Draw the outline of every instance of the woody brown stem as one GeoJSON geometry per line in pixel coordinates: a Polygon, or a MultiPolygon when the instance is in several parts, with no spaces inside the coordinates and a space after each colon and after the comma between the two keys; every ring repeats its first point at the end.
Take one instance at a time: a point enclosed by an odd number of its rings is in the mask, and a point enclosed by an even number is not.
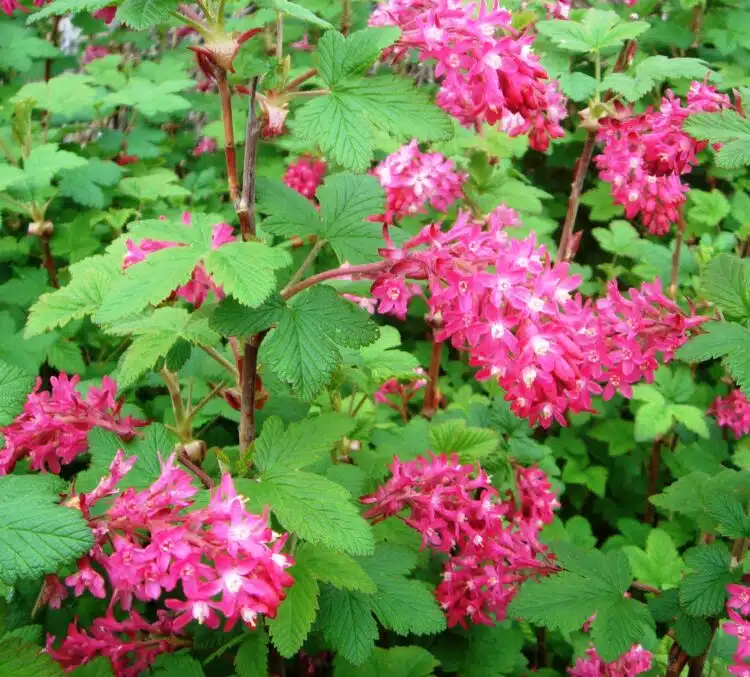
{"type": "Polygon", "coordinates": [[[557,255],[557,262],[569,260],[572,254],[571,247],[574,227],[579,208],[584,183],[593,154],[596,136],[595,132],[589,130],[581,154],[576,163],[567,210],[564,222],[557,255]]]}
{"type": "MultiPolygon", "coordinates": [[[[59,27],[62,16],[54,16],[52,22],[52,29],[49,38],[49,42],[56,48],[58,44],[59,27]]],[[[52,61],[51,57],[45,60],[44,71],[44,79],[46,83],[51,79],[52,61]]]]}
{"type": "Polygon", "coordinates": [[[437,389],[442,351],[443,343],[434,339],[434,334],[433,332],[432,347],[428,375],[428,381],[425,392],[422,410],[422,415],[426,418],[432,418],[437,411],[439,394],[437,389]]]}
{"type": "Polygon", "coordinates": [[[43,264],[48,274],[50,285],[55,288],[59,288],[59,284],[49,242],[49,236],[43,235],[41,238],[41,242],[43,257],[43,264]]]}
{"type": "Polygon", "coordinates": [[[207,489],[214,489],[214,482],[201,468],[191,461],[184,450],[179,453],[179,461],[198,478],[207,489]]]}
{"type": "Polygon", "coordinates": [[[318,72],[316,68],[312,68],[290,81],[283,89],[283,93],[287,93],[296,89],[300,85],[309,79],[315,76],[318,72]]]}
{"type": "Polygon", "coordinates": [[[375,263],[356,265],[354,266],[348,265],[333,269],[328,270],[309,277],[293,285],[287,285],[281,292],[281,296],[286,300],[312,286],[321,282],[332,279],[349,277],[354,278],[365,275],[371,275],[383,272],[387,269],[390,263],[385,261],[375,263]]]}

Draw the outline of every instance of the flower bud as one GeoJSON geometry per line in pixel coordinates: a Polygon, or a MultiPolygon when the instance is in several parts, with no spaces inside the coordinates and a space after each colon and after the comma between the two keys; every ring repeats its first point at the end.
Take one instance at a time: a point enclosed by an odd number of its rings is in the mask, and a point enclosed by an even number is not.
{"type": "Polygon", "coordinates": [[[30,223],[28,227],[28,234],[40,237],[48,237],[52,235],[54,231],[54,227],[51,221],[46,221],[42,223],[36,222],[30,223]]]}

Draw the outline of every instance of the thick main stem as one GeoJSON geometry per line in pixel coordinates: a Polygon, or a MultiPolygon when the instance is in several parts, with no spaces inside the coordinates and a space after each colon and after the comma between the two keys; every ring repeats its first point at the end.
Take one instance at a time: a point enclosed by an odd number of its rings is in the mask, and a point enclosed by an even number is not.
{"type": "Polygon", "coordinates": [[[596,132],[588,131],[586,139],[581,154],[576,163],[567,210],[564,222],[557,255],[557,262],[568,261],[572,254],[571,247],[574,227],[579,208],[585,180],[593,154],[596,136],[596,132]]]}
{"type": "Polygon", "coordinates": [[[686,224],[681,210],[678,216],[677,232],[675,240],[675,248],[672,257],[672,266],[669,290],[669,294],[672,299],[676,298],[678,286],[680,259],[686,224]]]}
{"type": "Polygon", "coordinates": [[[429,419],[436,413],[439,404],[438,400],[439,396],[437,386],[439,374],[443,342],[436,341],[433,333],[431,355],[428,374],[428,381],[425,392],[422,410],[422,416],[429,419]]]}
{"type": "MultiPolygon", "coordinates": [[[[243,214],[245,219],[242,223],[242,239],[246,241],[256,236],[255,211],[255,183],[257,156],[257,147],[259,135],[259,123],[257,117],[255,104],[259,77],[254,77],[251,83],[243,171],[242,197],[240,201],[238,213],[243,214]]],[[[244,454],[255,438],[255,403],[259,348],[266,332],[259,332],[244,343],[241,373],[241,414],[239,434],[240,453],[244,454]]]]}

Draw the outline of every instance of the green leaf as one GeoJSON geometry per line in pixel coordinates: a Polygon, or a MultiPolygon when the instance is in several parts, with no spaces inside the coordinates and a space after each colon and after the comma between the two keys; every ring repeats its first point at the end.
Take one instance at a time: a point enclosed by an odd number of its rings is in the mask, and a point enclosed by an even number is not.
{"type": "Polygon", "coordinates": [[[258,628],[252,632],[246,634],[239,648],[235,657],[235,667],[238,677],[267,677],[268,673],[268,636],[263,629],[258,628]]]}
{"type": "Polygon", "coordinates": [[[537,30],[543,35],[549,38],[558,46],[566,50],[574,52],[590,52],[620,45],[626,40],[635,38],[650,27],[646,21],[631,21],[623,22],[615,12],[595,9],[591,9],[586,12],[581,22],[562,20],[542,21],[537,23],[537,30]]]}
{"type": "Polygon", "coordinates": [[[285,267],[291,263],[291,258],[287,251],[277,248],[271,248],[259,242],[232,242],[211,251],[202,259],[206,269],[212,276],[215,283],[223,287],[225,291],[233,296],[241,303],[250,307],[257,307],[271,295],[276,287],[275,271],[285,267]]]}
{"type": "Polygon", "coordinates": [[[704,272],[702,279],[702,289],[707,299],[718,305],[726,315],[740,319],[750,319],[750,264],[735,256],[728,254],[720,254],[711,260],[704,272]]]}
{"type": "Polygon", "coordinates": [[[461,658],[459,674],[463,677],[503,677],[509,674],[514,674],[514,670],[524,661],[521,651],[524,643],[523,633],[518,627],[514,627],[507,623],[491,627],[480,625],[470,626],[468,651],[461,658]]]}
{"type": "Polygon", "coordinates": [[[354,75],[362,75],[379,57],[383,49],[391,45],[398,39],[400,32],[398,28],[391,26],[373,27],[353,32],[347,37],[336,31],[332,31],[325,34],[318,43],[320,62],[319,72],[322,79],[329,87],[334,88],[342,81],[354,75]]]}
{"type": "Polygon", "coordinates": [[[166,332],[145,334],[136,338],[122,356],[118,364],[117,373],[117,381],[119,386],[123,388],[128,387],[137,382],[139,378],[152,369],[159,359],[166,356],[179,339],[179,335],[166,332]]]}
{"type": "Polygon", "coordinates": [[[579,629],[591,615],[619,603],[632,580],[627,561],[622,552],[612,551],[606,554],[596,551],[586,551],[561,541],[555,548],[566,571],[539,581],[531,580],[522,585],[518,594],[509,607],[509,614],[552,629],[571,632],[579,629]]]}
{"type": "Polygon", "coordinates": [[[654,630],[655,626],[654,620],[647,606],[631,598],[621,597],[617,602],[603,608],[599,611],[593,624],[591,634],[596,650],[605,662],[610,663],[616,660],[627,652],[635,645],[652,644],[655,640],[654,630]]]}
{"type": "Polygon", "coordinates": [[[698,656],[704,653],[709,647],[713,633],[710,624],[703,618],[698,618],[681,613],[674,625],[675,640],[684,651],[690,656],[698,656]]]}
{"type": "Polygon", "coordinates": [[[66,73],[52,78],[47,82],[35,82],[27,83],[17,91],[11,99],[11,103],[18,103],[25,100],[33,100],[35,108],[63,115],[74,115],[93,108],[97,98],[97,90],[91,85],[92,79],[88,76],[81,74],[66,73]]]}
{"type": "Polygon", "coordinates": [[[717,522],[716,530],[722,535],[733,539],[750,537],[750,519],[746,514],[743,504],[737,496],[727,492],[720,492],[708,498],[708,512],[711,518],[717,522]]]}
{"type": "Polygon", "coordinates": [[[299,651],[312,626],[318,612],[320,590],[317,582],[311,573],[304,565],[297,563],[287,571],[293,576],[295,582],[287,591],[287,596],[280,606],[276,618],[268,621],[269,632],[274,645],[282,656],[292,657],[299,651]]]}
{"type": "Polygon", "coordinates": [[[287,0],[264,0],[262,4],[266,4],[274,9],[275,11],[283,13],[287,17],[294,18],[324,29],[332,29],[333,27],[330,23],[324,20],[306,8],[296,3],[290,2],[287,0]]]}
{"type": "Polygon", "coordinates": [[[35,380],[34,376],[20,368],[0,360],[0,426],[7,426],[20,413],[28,395],[34,386],[35,380]]]}
{"type": "Polygon", "coordinates": [[[89,434],[89,451],[91,455],[91,461],[88,469],[78,474],[76,480],[76,487],[81,493],[91,491],[108,472],[110,465],[119,449],[124,449],[127,456],[137,456],[137,460],[132,469],[119,484],[120,488],[133,487],[138,490],[146,490],[161,474],[161,466],[158,458],[166,459],[173,450],[175,443],[164,426],[158,423],[153,423],[146,428],[143,437],[135,437],[131,442],[124,442],[115,434],[100,428],[93,428],[89,434]]]}
{"type": "Polygon", "coordinates": [[[559,80],[560,86],[564,94],[574,101],[586,101],[594,95],[597,85],[597,81],[591,76],[587,74],[578,72],[566,73],[561,76],[559,80]]]}
{"type": "Polygon", "coordinates": [[[641,406],[637,411],[635,415],[635,441],[645,441],[657,439],[667,433],[671,428],[673,423],[673,419],[671,407],[666,402],[660,403],[647,403],[641,406]]]}
{"type": "Polygon", "coordinates": [[[27,20],[27,24],[33,24],[44,18],[67,14],[74,14],[82,12],[92,12],[105,7],[111,4],[110,0],[54,0],[54,1],[31,14],[27,20]]]}
{"type": "Polygon", "coordinates": [[[163,654],[158,657],[153,668],[153,677],[205,677],[205,674],[199,661],[186,653],[179,653],[177,654],[163,654]]]}
{"type": "Polygon", "coordinates": [[[174,172],[163,168],[159,168],[151,171],[150,173],[126,178],[121,180],[119,186],[119,191],[141,202],[153,202],[168,198],[186,198],[190,193],[187,189],[178,184],[179,178],[174,172]]]}
{"type": "Polygon", "coordinates": [[[713,544],[692,548],[686,552],[684,557],[686,565],[694,571],[685,576],[680,586],[680,604],[684,611],[692,616],[712,616],[722,613],[726,599],[726,585],[733,582],[734,577],[730,571],[731,554],[724,544],[720,543],[713,544]]]}
{"type": "Polygon", "coordinates": [[[717,165],[724,168],[735,169],[750,164],[750,122],[733,110],[728,110],[715,113],[703,113],[692,115],[685,120],[684,127],[685,131],[696,138],[708,140],[712,144],[719,143],[723,144],[716,156],[717,165]]]}
{"type": "Polygon", "coordinates": [[[377,328],[365,312],[340,297],[333,288],[321,285],[310,288],[292,298],[275,328],[270,331],[261,347],[261,357],[283,381],[291,384],[294,389],[303,399],[311,400],[330,379],[336,367],[343,360],[338,346],[357,347],[373,342],[377,336],[377,328]]]}
{"type": "Polygon", "coordinates": [[[109,202],[101,187],[113,187],[119,182],[123,172],[122,168],[113,162],[92,158],[87,164],[77,168],[63,171],[61,177],[59,188],[61,195],[69,197],[79,204],[88,207],[103,209],[109,202]]]}
{"type": "Polygon", "coordinates": [[[4,47],[0,55],[0,69],[6,71],[12,69],[24,74],[33,67],[34,60],[41,59],[54,58],[59,55],[59,50],[53,45],[20,25],[7,20],[0,24],[0,43],[4,47]]]}
{"type": "Polygon", "coordinates": [[[12,165],[6,164],[0,164],[0,190],[4,191],[13,186],[18,184],[24,180],[25,174],[23,170],[12,165]]]}
{"type": "Polygon", "coordinates": [[[430,449],[436,453],[442,453],[446,454],[457,453],[462,463],[472,463],[492,453],[497,449],[499,442],[498,434],[491,429],[467,427],[465,419],[454,419],[441,424],[431,426],[429,433],[430,449]]]}
{"type": "Polygon", "coordinates": [[[86,165],[86,159],[70,151],[60,150],[57,143],[49,143],[34,147],[24,163],[25,180],[30,189],[45,188],[60,171],[73,169],[86,165]]]}
{"type": "Polygon", "coordinates": [[[652,529],[648,536],[645,551],[635,546],[627,546],[623,548],[629,559],[635,578],[642,582],[662,589],[675,586],[679,583],[683,569],[682,560],[669,534],[661,529],[652,529]]]}
{"type": "Polygon", "coordinates": [[[293,471],[285,473],[280,472],[267,479],[247,487],[247,494],[256,503],[270,506],[281,524],[286,530],[295,532],[301,537],[313,543],[319,543],[347,553],[365,555],[373,552],[374,542],[371,528],[351,501],[351,496],[343,487],[320,476],[309,472],[293,471]]]}
{"type": "Polygon", "coordinates": [[[59,663],[55,662],[48,654],[42,652],[39,647],[28,642],[21,638],[7,636],[0,640],[0,672],[11,677],[63,677],[65,673],[59,663]]]}
{"type": "Polygon", "coordinates": [[[713,190],[709,192],[694,189],[689,192],[689,197],[691,205],[687,213],[688,221],[692,223],[694,222],[712,229],[719,225],[729,214],[731,210],[731,205],[725,196],[719,190],[713,190]]]}
{"type": "Polygon", "coordinates": [[[100,306],[106,294],[120,274],[119,265],[112,257],[94,256],[70,267],[71,279],[69,284],[55,292],[42,295],[31,309],[24,334],[27,339],[39,335],[57,327],[61,327],[73,321],[94,313],[100,306]]]}
{"type": "Polygon", "coordinates": [[[330,243],[341,262],[360,263],[378,259],[377,249],[382,245],[382,229],[380,224],[365,221],[369,217],[383,213],[385,208],[385,194],[377,179],[371,176],[357,176],[350,173],[341,173],[328,178],[318,192],[323,223],[322,237],[330,243]]]}
{"type": "Polygon", "coordinates": [[[640,251],[642,240],[637,230],[626,221],[620,220],[615,220],[610,223],[609,228],[593,228],[592,233],[604,250],[618,256],[627,256],[631,258],[637,258],[640,251]]]}
{"type": "Polygon", "coordinates": [[[80,511],[57,504],[59,497],[51,489],[51,485],[44,480],[37,491],[16,492],[17,487],[7,476],[0,479],[0,500],[2,504],[3,519],[0,525],[0,581],[11,586],[17,579],[28,579],[55,572],[62,566],[72,562],[91,548],[93,544],[92,532],[80,511]]]}
{"type": "Polygon", "coordinates": [[[283,317],[283,312],[285,308],[285,303],[279,295],[272,295],[256,308],[249,308],[232,298],[226,298],[218,306],[210,319],[210,324],[213,329],[226,336],[248,337],[269,328],[283,317]]]}
{"type": "Polygon", "coordinates": [[[256,440],[253,460],[263,479],[268,479],[276,474],[302,469],[325,457],[338,441],[353,430],[356,424],[352,417],[342,413],[324,413],[319,416],[292,423],[284,430],[282,420],[275,416],[265,421],[261,436],[256,440]]]}
{"type": "Polygon", "coordinates": [[[426,649],[416,646],[400,646],[387,649],[375,648],[366,663],[362,665],[353,665],[341,657],[335,658],[333,677],[430,677],[434,675],[433,670],[438,666],[438,662],[426,649]]]}
{"type": "Polygon", "coordinates": [[[193,271],[200,259],[201,251],[194,247],[174,247],[153,252],[143,261],[129,267],[124,274],[109,290],[94,317],[95,321],[102,324],[110,324],[133,315],[145,309],[149,304],[156,305],[168,297],[175,289],[184,284],[190,279],[193,271]]]}
{"type": "Polygon", "coordinates": [[[708,439],[709,437],[709,432],[704,411],[697,407],[691,405],[674,404],[670,406],[671,414],[689,430],[699,436],[708,439]]]}
{"type": "Polygon", "coordinates": [[[368,597],[360,593],[340,590],[328,586],[323,589],[320,602],[320,623],[324,637],[343,658],[355,665],[362,665],[373,651],[378,634],[377,625],[371,613],[368,597]]]}
{"type": "Polygon", "coordinates": [[[177,0],[126,0],[119,8],[117,12],[116,19],[137,30],[141,30],[157,24],[163,23],[170,19],[170,12],[177,9],[178,4],[177,0]]]}
{"type": "Polygon", "coordinates": [[[750,351],[750,331],[739,324],[715,321],[702,324],[703,333],[694,337],[677,351],[677,356],[686,362],[703,361],[721,357],[730,353],[736,348],[744,352],[750,351]]]}
{"type": "Polygon", "coordinates": [[[332,585],[337,588],[358,591],[369,595],[377,591],[377,585],[357,561],[347,554],[335,551],[323,546],[310,543],[303,543],[295,553],[295,561],[300,564],[318,580],[332,585]]]}
{"type": "Polygon", "coordinates": [[[291,189],[279,180],[263,177],[259,177],[256,184],[257,198],[257,208],[260,212],[268,215],[263,222],[263,228],[267,232],[286,237],[313,235],[319,234],[321,229],[321,220],[318,212],[310,201],[295,190],[291,189]]]}

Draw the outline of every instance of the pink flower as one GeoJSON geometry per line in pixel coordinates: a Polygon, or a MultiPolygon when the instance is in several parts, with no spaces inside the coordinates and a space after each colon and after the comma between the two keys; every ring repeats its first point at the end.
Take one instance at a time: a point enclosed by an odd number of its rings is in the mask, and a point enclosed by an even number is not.
{"type": "Polygon", "coordinates": [[[737,439],[750,433],[750,403],[744,393],[739,389],[734,389],[726,397],[718,396],[708,411],[715,416],[719,426],[731,429],[737,439]]]}
{"type": "Polygon", "coordinates": [[[28,455],[31,469],[59,473],[62,465],[69,464],[88,449],[88,432],[97,426],[115,433],[124,439],[130,439],[145,422],[119,415],[123,403],[116,399],[116,383],[106,375],[103,379],[101,389],[91,386],[85,399],[75,388],[80,379],[77,375],[69,378],[64,372],[51,379],[51,392],[40,391],[42,380],[38,378],[33,392],[28,397],[22,413],[10,424],[0,429],[5,438],[5,446],[0,452],[0,476],[10,473],[20,459],[28,455]]]}
{"type": "Polygon", "coordinates": [[[203,154],[216,152],[217,146],[216,140],[210,137],[201,137],[191,153],[196,157],[197,157],[203,154]]]}
{"type": "Polygon", "coordinates": [[[401,319],[405,319],[409,299],[415,294],[418,289],[415,285],[410,286],[405,283],[402,278],[395,276],[390,276],[379,280],[373,285],[372,292],[373,296],[379,301],[378,312],[383,313],[391,313],[401,319]]]}
{"type": "Polygon", "coordinates": [[[310,200],[314,199],[317,189],[322,183],[327,170],[327,163],[321,159],[316,159],[309,155],[303,155],[298,158],[287,167],[282,181],[288,186],[310,200]]]}
{"type": "Polygon", "coordinates": [[[404,463],[395,458],[391,467],[392,477],[373,494],[362,498],[360,502],[372,506],[364,515],[375,522],[408,511],[403,521],[422,534],[424,546],[449,555],[441,582],[434,594],[446,613],[448,625],[466,625],[467,621],[490,625],[505,618],[507,607],[526,578],[550,571],[546,547],[537,540],[542,527],[552,521],[552,512],[559,504],[542,472],[534,468],[515,468],[519,501],[510,493],[502,500],[481,468],[459,464],[457,456],[431,456],[404,463]]]}
{"type": "Polygon", "coordinates": [[[682,106],[681,100],[668,90],[658,111],[649,108],[645,113],[633,117],[631,109],[620,109],[618,117],[603,120],[597,139],[605,144],[603,151],[595,160],[602,179],[610,184],[613,201],[624,206],[626,218],[634,219],[637,215],[652,234],[661,235],[668,233],[672,224],[679,220],[681,208],[689,187],[681,181],[681,175],[688,173],[697,165],[697,153],[707,146],[706,142],[700,142],[687,135],[682,129],[683,122],[690,114],[698,112],[714,112],[730,106],[729,97],[716,92],[714,88],[698,82],[693,82],[686,97],[686,107],[682,106]]]}
{"type": "Polygon", "coordinates": [[[82,64],[87,64],[97,59],[107,56],[110,52],[109,47],[98,45],[88,45],[86,48],[82,57],[82,64]]]}
{"type": "Polygon", "coordinates": [[[511,135],[528,134],[532,148],[545,151],[551,138],[563,137],[564,132],[559,123],[567,114],[565,101],[532,50],[534,35],[520,35],[511,25],[511,13],[494,1],[490,7],[484,3],[461,3],[454,0],[388,0],[377,7],[368,21],[372,26],[395,25],[402,31],[399,42],[386,50],[385,56],[396,60],[412,49],[417,50],[422,61],[435,60],[435,74],[440,84],[436,102],[465,126],[479,129],[485,123],[496,126],[511,135]]]}
{"type": "Polygon", "coordinates": [[[595,648],[588,648],[585,657],[577,659],[575,666],[567,670],[571,677],[631,677],[649,671],[652,665],[652,653],[639,645],[635,645],[628,652],[612,663],[605,663],[598,654],[595,648]]]}
{"type": "Polygon", "coordinates": [[[455,172],[453,162],[438,153],[422,153],[419,149],[416,139],[390,155],[373,170],[386,192],[387,202],[384,220],[388,223],[392,223],[394,219],[419,213],[426,213],[426,207],[428,203],[438,211],[445,212],[451,204],[463,196],[462,186],[468,176],[455,172]]]}
{"type": "Polygon", "coordinates": [[[273,138],[282,135],[285,130],[285,123],[288,113],[288,104],[286,101],[278,100],[262,95],[258,95],[258,100],[260,104],[260,109],[259,119],[261,123],[261,134],[262,138],[273,138]]]}
{"type": "Polygon", "coordinates": [[[108,25],[114,20],[117,10],[117,6],[108,6],[96,11],[92,14],[93,18],[98,19],[103,21],[108,25]]]}
{"type": "MultiPolygon", "coordinates": [[[[203,304],[211,292],[218,301],[224,298],[224,293],[222,288],[214,283],[202,264],[198,264],[194,270],[190,281],[175,290],[176,295],[184,299],[197,308],[203,304]]],[[[126,241],[127,253],[123,260],[123,270],[146,259],[150,253],[167,248],[182,246],[180,243],[167,241],[153,240],[148,238],[136,243],[131,240],[126,241]]],[[[213,226],[212,243],[212,248],[217,249],[225,244],[235,241],[231,226],[225,223],[220,223],[213,226]]],[[[182,217],[183,223],[189,228],[191,217],[189,212],[185,212],[182,217]]]]}

